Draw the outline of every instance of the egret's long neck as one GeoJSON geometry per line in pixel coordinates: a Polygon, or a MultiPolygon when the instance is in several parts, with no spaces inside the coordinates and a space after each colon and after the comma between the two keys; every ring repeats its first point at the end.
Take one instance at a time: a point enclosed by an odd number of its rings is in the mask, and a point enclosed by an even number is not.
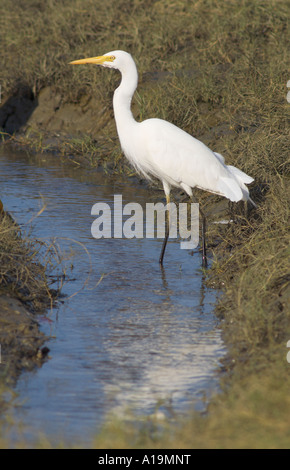
{"type": "Polygon", "coordinates": [[[114,114],[118,132],[120,140],[123,133],[128,131],[130,124],[136,124],[136,122],[131,111],[131,101],[135,91],[137,87],[138,79],[138,75],[136,66],[133,60],[130,64],[126,64],[126,71],[121,71],[122,77],[121,84],[115,91],[113,101],[114,114]]]}

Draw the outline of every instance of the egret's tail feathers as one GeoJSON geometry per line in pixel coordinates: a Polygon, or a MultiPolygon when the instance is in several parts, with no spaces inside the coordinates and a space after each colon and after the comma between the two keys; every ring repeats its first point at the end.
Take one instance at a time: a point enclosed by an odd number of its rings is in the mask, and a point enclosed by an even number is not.
{"type": "Polygon", "coordinates": [[[250,198],[248,189],[246,185],[251,183],[255,180],[242,171],[235,167],[230,165],[225,165],[225,161],[223,156],[215,151],[214,154],[216,157],[223,165],[228,171],[228,177],[224,176],[219,178],[219,193],[222,194],[233,202],[237,202],[241,200],[247,201],[248,199],[255,207],[256,205],[250,198]]]}
{"type": "Polygon", "coordinates": [[[219,193],[223,195],[233,202],[237,202],[241,200],[248,201],[253,205],[253,207],[257,208],[256,203],[250,198],[249,191],[245,184],[240,181],[230,178],[222,177],[219,181],[219,193]]]}
{"type": "Polygon", "coordinates": [[[242,198],[245,201],[250,201],[254,207],[257,207],[253,200],[251,199],[249,195],[249,191],[246,185],[251,183],[255,180],[253,178],[249,176],[245,173],[237,168],[233,166],[227,166],[227,167],[230,172],[235,178],[240,186],[243,195],[242,198]]]}
{"type": "Polygon", "coordinates": [[[249,176],[245,173],[237,168],[229,165],[228,167],[227,165],[228,170],[239,180],[243,183],[245,184],[249,184],[253,182],[254,180],[253,178],[249,176]]]}
{"type": "Polygon", "coordinates": [[[233,202],[237,202],[244,198],[244,193],[240,186],[238,181],[234,178],[221,177],[219,180],[219,193],[223,195],[229,199],[233,202]]]}

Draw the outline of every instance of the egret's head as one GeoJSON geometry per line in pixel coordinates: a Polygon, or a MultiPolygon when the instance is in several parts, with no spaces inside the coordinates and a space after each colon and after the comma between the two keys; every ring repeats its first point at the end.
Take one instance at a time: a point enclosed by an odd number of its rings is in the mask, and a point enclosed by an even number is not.
{"type": "Polygon", "coordinates": [[[69,63],[73,65],[82,64],[91,64],[100,65],[104,67],[112,68],[120,70],[124,68],[128,62],[133,60],[130,54],[124,51],[112,51],[105,54],[101,56],[93,57],[77,60],[71,62],[69,63]]]}

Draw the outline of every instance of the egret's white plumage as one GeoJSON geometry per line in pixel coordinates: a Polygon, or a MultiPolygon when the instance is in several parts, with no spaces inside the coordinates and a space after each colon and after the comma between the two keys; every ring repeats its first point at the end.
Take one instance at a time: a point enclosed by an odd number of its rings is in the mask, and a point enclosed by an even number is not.
{"type": "Polygon", "coordinates": [[[138,75],[135,63],[131,55],[125,51],[116,50],[102,56],[83,59],[71,62],[73,64],[82,64],[91,63],[117,69],[121,72],[122,79],[120,85],[115,91],[113,101],[114,114],[119,138],[123,152],[135,168],[147,178],[156,177],[162,181],[167,200],[168,202],[171,187],[181,187],[191,198],[192,194],[192,188],[196,187],[225,197],[234,202],[251,200],[249,196],[249,191],[246,185],[254,181],[251,177],[235,167],[226,165],[223,156],[210,150],[206,145],[171,123],[164,120],[155,118],[146,120],[138,123],[134,118],[131,111],[131,101],[138,84],[138,75]]]}

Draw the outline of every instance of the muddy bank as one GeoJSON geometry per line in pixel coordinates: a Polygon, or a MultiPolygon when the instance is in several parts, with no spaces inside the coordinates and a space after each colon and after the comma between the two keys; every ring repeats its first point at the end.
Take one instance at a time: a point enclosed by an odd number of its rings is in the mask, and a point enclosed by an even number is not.
{"type": "Polygon", "coordinates": [[[17,148],[25,148],[32,152],[52,152],[82,166],[93,168],[107,168],[111,171],[118,165],[118,173],[126,167],[126,173],[132,172],[124,158],[120,159],[120,150],[113,115],[112,107],[106,108],[102,107],[94,97],[84,96],[77,103],[65,102],[64,98],[51,86],[46,86],[36,96],[31,88],[18,89],[16,93],[5,100],[0,109],[0,133],[3,143],[15,146],[17,148]]]}
{"type": "Polygon", "coordinates": [[[10,384],[14,384],[22,370],[31,370],[35,367],[41,365],[46,358],[49,350],[46,344],[48,339],[39,329],[37,315],[43,313],[50,304],[56,292],[49,289],[43,260],[39,254],[39,248],[36,241],[23,235],[20,228],[9,214],[3,210],[2,201],[0,207],[0,343],[1,347],[0,380],[10,384]]]}
{"type": "Polygon", "coordinates": [[[23,370],[32,370],[36,367],[41,366],[48,356],[49,348],[46,346],[48,339],[39,329],[39,325],[35,317],[19,300],[3,293],[0,297],[0,338],[1,350],[0,379],[12,385],[23,370]]]}
{"type": "Polygon", "coordinates": [[[35,95],[33,90],[27,87],[18,89],[14,95],[8,97],[1,106],[0,113],[0,128],[9,135],[17,133],[42,132],[48,135],[58,137],[65,136],[79,136],[85,134],[89,135],[94,138],[98,136],[100,129],[104,130],[107,125],[113,127],[113,111],[101,107],[95,98],[87,96],[83,96],[78,103],[65,103],[61,94],[57,93],[53,87],[47,86],[40,91],[38,95],[35,95]]]}

